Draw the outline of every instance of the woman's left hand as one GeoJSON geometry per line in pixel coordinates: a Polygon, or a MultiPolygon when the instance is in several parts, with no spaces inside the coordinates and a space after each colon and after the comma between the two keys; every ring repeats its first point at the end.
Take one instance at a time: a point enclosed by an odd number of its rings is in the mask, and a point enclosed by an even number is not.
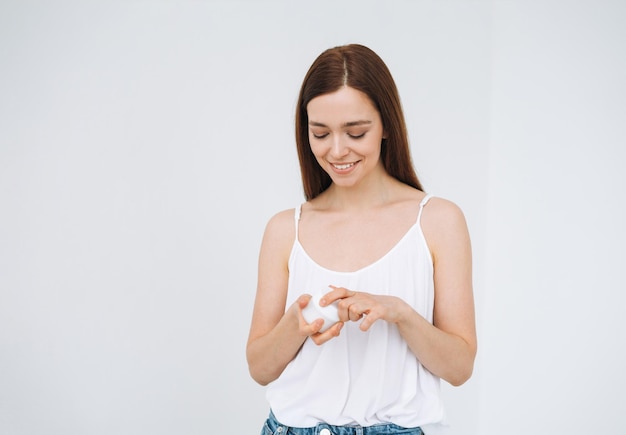
{"type": "Polygon", "coordinates": [[[359,327],[363,331],[367,331],[375,321],[380,319],[392,323],[398,323],[407,311],[411,309],[408,305],[398,297],[382,295],[374,295],[369,293],[353,291],[342,287],[331,286],[331,291],[323,296],[320,301],[320,305],[325,306],[337,301],[339,318],[342,322],[362,320],[359,327]]]}

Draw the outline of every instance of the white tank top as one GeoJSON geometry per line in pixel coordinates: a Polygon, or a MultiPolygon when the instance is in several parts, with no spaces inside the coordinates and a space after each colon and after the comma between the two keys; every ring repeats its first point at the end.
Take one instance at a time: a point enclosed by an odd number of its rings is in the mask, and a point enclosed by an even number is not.
{"type": "MultiPolygon", "coordinates": [[[[443,408],[440,393],[440,379],[424,368],[410,350],[395,325],[379,320],[366,332],[360,331],[358,322],[346,322],[339,336],[319,346],[307,338],[298,354],[287,366],[279,378],[267,387],[267,399],[278,421],[291,427],[311,427],[321,422],[333,425],[354,425],[367,426],[390,423],[405,427],[416,427],[438,423],[443,420],[443,408]]],[[[431,195],[427,195],[421,202],[416,222],[396,245],[379,260],[355,272],[337,272],[320,266],[308,256],[298,240],[298,225],[301,207],[295,211],[296,237],[289,260],[289,279],[286,306],[290,306],[303,293],[311,294],[333,285],[370,293],[394,295],[404,300],[432,324],[433,319],[434,291],[432,258],[420,225],[422,210],[431,195]]]]}

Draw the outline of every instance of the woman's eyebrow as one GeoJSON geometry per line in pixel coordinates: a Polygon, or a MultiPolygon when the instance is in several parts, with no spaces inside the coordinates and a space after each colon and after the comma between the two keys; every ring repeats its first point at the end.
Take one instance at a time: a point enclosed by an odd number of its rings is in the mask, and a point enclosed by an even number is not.
{"type": "MultiPolygon", "coordinates": [[[[372,123],[372,121],[366,120],[358,120],[356,121],[350,121],[343,124],[342,123],[342,127],[348,127],[364,125],[368,125],[372,123]]],[[[328,127],[324,124],[316,121],[309,121],[309,125],[313,127],[328,127]]]]}
{"type": "Polygon", "coordinates": [[[347,127],[364,125],[368,125],[372,123],[372,121],[366,120],[359,120],[357,121],[353,121],[344,123],[343,126],[343,127],[347,127]]]}

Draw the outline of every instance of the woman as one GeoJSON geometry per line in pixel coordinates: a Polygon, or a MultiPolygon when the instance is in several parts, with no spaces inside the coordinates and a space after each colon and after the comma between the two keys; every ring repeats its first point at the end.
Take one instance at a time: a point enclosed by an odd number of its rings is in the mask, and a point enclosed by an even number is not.
{"type": "Polygon", "coordinates": [[[252,378],[266,386],[271,412],[262,434],[422,434],[421,426],[442,423],[443,417],[439,379],[459,386],[471,376],[476,349],[470,242],[464,215],[454,203],[425,194],[411,163],[406,127],[395,83],[384,62],[372,50],[360,45],[348,45],[327,50],[316,59],[304,79],[297,104],[296,137],[306,202],[297,208],[278,213],[268,221],[260,252],[257,294],[246,353],[252,378]],[[307,323],[301,314],[313,294],[323,289],[322,306],[337,304],[339,321],[321,334],[322,318],[307,323]]]}

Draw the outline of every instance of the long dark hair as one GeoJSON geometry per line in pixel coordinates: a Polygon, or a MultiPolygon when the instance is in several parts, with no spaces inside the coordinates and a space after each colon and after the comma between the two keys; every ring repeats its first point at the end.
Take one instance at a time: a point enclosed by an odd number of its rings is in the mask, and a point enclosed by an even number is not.
{"type": "Polygon", "coordinates": [[[411,158],[407,130],[398,92],[390,72],[380,57],[370,49],[362,45],[350,44],[329,49],[320,54],[307,72],[300,90],[296,111],[295,130],[297,147],[305,196],[307,200],[313,199],[329,187],[332,181],[330,177],[320,166],[312,153],[309,141],[307,104],[314,98],[321,95],[334,92],[344,86],[348,86],[364,93],[369,97],[380,114],[384,130],[388,136],[381,143],[381,160],[387,173],[402,182],[419,190],[424,190],[415,172],[411,158]]]}

